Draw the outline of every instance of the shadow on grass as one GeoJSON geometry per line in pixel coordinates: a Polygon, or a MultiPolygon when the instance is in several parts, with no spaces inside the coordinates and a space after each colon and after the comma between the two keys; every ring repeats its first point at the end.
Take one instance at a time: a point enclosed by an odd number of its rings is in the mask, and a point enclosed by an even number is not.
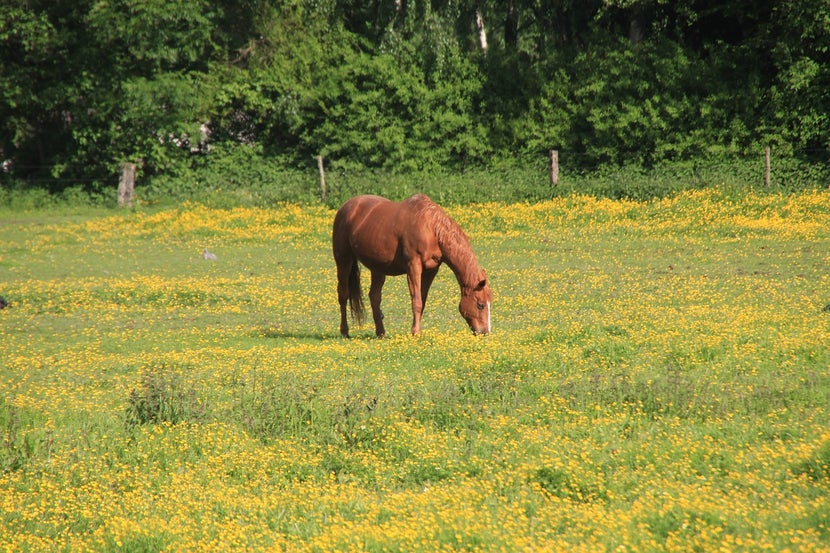
{"type": "Polygon", "coordinates": [[[292,339],[316,341],[321,342],[336,339],[340,339],[339,333],[322,331],[318,328],[293,328],[289,329],[272,327],[256,327],[250,331],[251,336],[260,338],[281,340],[288,339],[292,339]]]}
{"type": "Polygon", "coordinates": [[[312,328],[303,328],[289,329],[270,327],[257,327],[250,332],[251,337],[279,340],[291,339],[307,341],[320,342],[339,341],[350,342],[377,341],[382,339],[377,338],[373,331],[357,332],[351,332],[350,337],[346,339],[342,338],[337,330],[331,331],[312,328]]]}

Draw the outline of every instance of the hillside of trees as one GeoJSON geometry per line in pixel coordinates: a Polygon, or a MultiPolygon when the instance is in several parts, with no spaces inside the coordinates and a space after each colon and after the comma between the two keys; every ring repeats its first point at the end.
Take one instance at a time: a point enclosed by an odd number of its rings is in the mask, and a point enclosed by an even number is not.
{"type": "Polygon", "coordinates": [[[777,155],[814,164],[826,163],[830,148],[830,0],[187,0],[2,0],[0,16],[0,186],[41,187],[56,191],[79,184],[89,191],[115,183],[120,162],[135,162],[144,181],[185,174],[207,164],[256,168],[258,159],[282,169],[312,169],[319,154],[337,171],[370,170],[389,172],[484,169],[542,159],[552,147],[569,153],[572,165],[589,169],[747,155],[771,146],[777,155]]]}

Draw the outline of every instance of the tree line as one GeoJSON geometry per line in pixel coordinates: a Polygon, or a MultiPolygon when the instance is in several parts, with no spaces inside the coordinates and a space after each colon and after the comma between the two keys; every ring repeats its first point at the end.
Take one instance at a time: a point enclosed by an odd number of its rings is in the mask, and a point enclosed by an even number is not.
{"type": "Polygon", "coordinates": [[[702,156],[738,155],[772,145],[781,156],[827,161],[830,138],[830,0],[186,0],[2,0],[0,14],[0,184],[57,188],[80,182],[92,189],[111,182],[120,162],[136,162],[143,178],[176,175],[217,159],[264,159],[286,168],[311,167],[319,154],[342,171],[356,168],[400,172],[416,170],[485,168],[544,157],[552,147],[570,152],[585,166],[647,165],[702,156]]]}

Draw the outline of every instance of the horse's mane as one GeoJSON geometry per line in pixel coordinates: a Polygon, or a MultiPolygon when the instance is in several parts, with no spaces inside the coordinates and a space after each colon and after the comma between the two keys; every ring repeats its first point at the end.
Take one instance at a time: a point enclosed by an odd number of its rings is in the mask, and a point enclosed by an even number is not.
{"type": "Polygon", "coordinates": [[[419,216],[432,227],[444,260],[456,275],[461,285],[473,287],[477,284],[481,270],[468,237],[460,226],[437,204],[424,194],[418,194],[412,198],[419,216]]]}

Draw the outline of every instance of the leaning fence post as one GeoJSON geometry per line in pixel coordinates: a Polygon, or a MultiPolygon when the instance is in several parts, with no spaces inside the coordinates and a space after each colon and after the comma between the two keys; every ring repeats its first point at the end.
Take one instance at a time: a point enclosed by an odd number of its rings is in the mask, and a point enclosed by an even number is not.
{"type": "Polygon", "coordinates": [[[135,180],[136,165],[133,163],[125,162],[120,164],[120,173],[118,189],[118,207],[133,207],[133,196],[135,180]]]}
{"type": "Polygon", "coordinates": [[[770,148],[768,145],[765,149],[765,168],[764,183],[765,187],[770,187],[771,181],[771,167],[770,152],[770,148]]]}
{"type": "Polygon", "coordinates": [[[558,150],[551,149],[550,152],[550,181],[551,185],[557,185],[559,178],[559,169],[558,150]]]}

